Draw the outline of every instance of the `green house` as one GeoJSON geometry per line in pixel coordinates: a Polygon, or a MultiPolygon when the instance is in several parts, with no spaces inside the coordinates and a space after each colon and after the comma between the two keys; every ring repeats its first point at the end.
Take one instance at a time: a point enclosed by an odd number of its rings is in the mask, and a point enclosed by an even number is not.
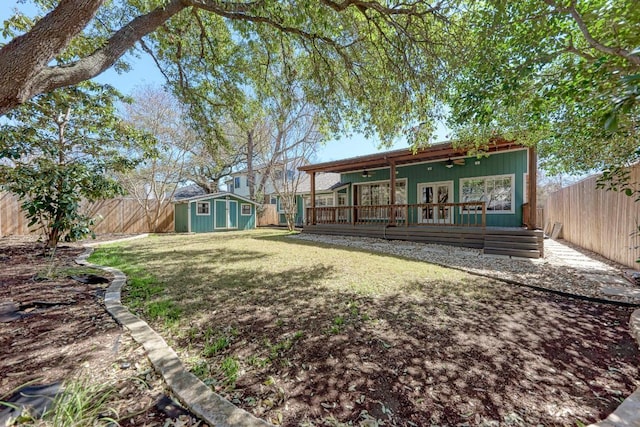
{"type": "Polygon", "coordinates": [[[213,193],[174,201],[174,224],[176,232],[211,232],[254,229],[256,225],[256,209],[257,203],[249,199],[228,192],[213,193]]]}
{"type": "MultiPolygon", "coordinates": [[[[334,173],[318,173],[315,178],[315,206],[318,207],[336,205],[341,194],[346,194],[347,186],[341,185],[341,178],[340,174],[334,173]]],[[[295,222],[296,226],[302,226],[306,220],[306,214],[307,208],[311,207],[310,198],[311,189],[309,176],[305,174],[300,180],[296,188],[296,205],[295,222]]],[[[278,224],[282,226],[287,225],[287,221],[283,210],[281,197],[274,193],[271,198],[276,201],[276,207],[278,214],[278,224]]]]}
{"type": "Polygon", "coordinates": [[[300,214],[305,233],[378,237],[389,239],[409,240],[481,248],[486,253],[530,257],[538,257],[543,253],[542,232],[534,230],[536,221],[536,151],[508,140],[495,140],[478,155],[472,155],[447,143],[438,144],[415,151],[405,149],[303,166],[298,169],[308,174],[310,185],[307,202],[300,203],[300,214]],[[341,180],[329,189],[317,185],[322,174],[339,174],[341,180]]]}

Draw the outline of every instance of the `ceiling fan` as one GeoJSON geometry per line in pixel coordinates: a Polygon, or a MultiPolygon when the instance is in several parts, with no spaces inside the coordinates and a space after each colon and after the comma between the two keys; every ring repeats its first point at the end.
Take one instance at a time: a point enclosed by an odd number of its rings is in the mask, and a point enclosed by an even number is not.
{"type": "Polygon", "coordinates": [[[451,168],[455,165],[461,165],[459,166],[465,165],[465,160],[464,158],[460,158],[452,160],[450,157],[446,162],[445,165],[447,168],[451,168]]]}

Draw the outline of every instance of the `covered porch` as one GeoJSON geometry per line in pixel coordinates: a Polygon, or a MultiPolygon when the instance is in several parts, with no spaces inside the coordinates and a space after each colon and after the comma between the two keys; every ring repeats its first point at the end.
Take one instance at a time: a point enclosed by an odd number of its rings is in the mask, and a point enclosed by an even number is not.
{"type": "Polygon", "coordinates": [[[305,166],[299,169],[310,174],[310,196],[304,210],[304,233],[375,237],[455,245],[483,249],[485,253],[538,258],[543,255],[543,232],[535,230],[536,216],[535,204],[528,203],[536,200],[536,173],[537,165],[535,149],[524,147],[512,141],[497,140],[483,148],[482,156],[470,156],[467,151],[455,148],[449,143],[438,144],[417,151],[401,150],[305,166]],[[341,173],[343,193],[336,193],[335,206],[316,206],[315,183],[316,173],[341,173]]]}

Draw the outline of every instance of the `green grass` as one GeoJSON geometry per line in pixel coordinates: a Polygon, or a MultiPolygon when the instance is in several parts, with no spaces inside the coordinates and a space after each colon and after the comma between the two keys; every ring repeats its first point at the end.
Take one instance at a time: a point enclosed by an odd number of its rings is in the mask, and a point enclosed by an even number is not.
{"type": "Polygon", "coordinates": [[[173,284],[168,290],[177,301],[193,301],[193,291],[214,290],[247,290],[288,285],[299,287],[317,286],[369,295],[381,295],[403,291],[419,291],[420,286],[434,282],[445,283],[460,282],[466,274],[425,263],[392,256],[330,246],[287,238],[287,231],[257,230],[252,232],[209,233],[198,235],[172,235],[137,240],[99,248],[90,258],[91,262],[121,268],[131,279],[131,298],[149,299],[162,292],[162,287],[169,283],[173,284]]]}
{"type": "Polygon", "coordinates": [[[361,328],[376,329],[378,313],[371,311],[371,305],[380,298],[405,307],[397,298],[424,298],[427,290],[430,298],[435,295],[458,296],[473,300],[486,296],[482,287],[467,286],[465,273],[399,257],[308,242],[287,237],[287,231],[258,230],[251,232],[214,233],[195,235],[168,235],[130,241],[98,248],[90,258],[93,263],[120,268],[128,277],[124,303],[154,324],[163,335],[184,352],[192,372],[208,384],[232,390],[238,378],[248,372],[268,372],[301,363],[295,347],[319,340],[331,339],[361,328]]]}

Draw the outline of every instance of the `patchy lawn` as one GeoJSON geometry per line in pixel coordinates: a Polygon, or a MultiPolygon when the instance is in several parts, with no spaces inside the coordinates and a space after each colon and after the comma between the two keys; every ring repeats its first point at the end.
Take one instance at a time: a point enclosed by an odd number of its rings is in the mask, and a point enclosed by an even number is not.
{"type": "Polygon", "coordinates": [[[148,320],[174,347],[188,367],[206,383],[239,406],[271,422],[286,425],[338,425],[342,423],[409,426],[440,425],[578,425],[602,419],[639,385],[638,352],[627,325],[632,309],[586,302],[537,292],[403,258],[317,244],[287,238],[284,232],[262,230],[254,232],[158,236],[99,249],[90,261],[120,267],[131,277],[125,296],[128,305],[148,320]]]}

